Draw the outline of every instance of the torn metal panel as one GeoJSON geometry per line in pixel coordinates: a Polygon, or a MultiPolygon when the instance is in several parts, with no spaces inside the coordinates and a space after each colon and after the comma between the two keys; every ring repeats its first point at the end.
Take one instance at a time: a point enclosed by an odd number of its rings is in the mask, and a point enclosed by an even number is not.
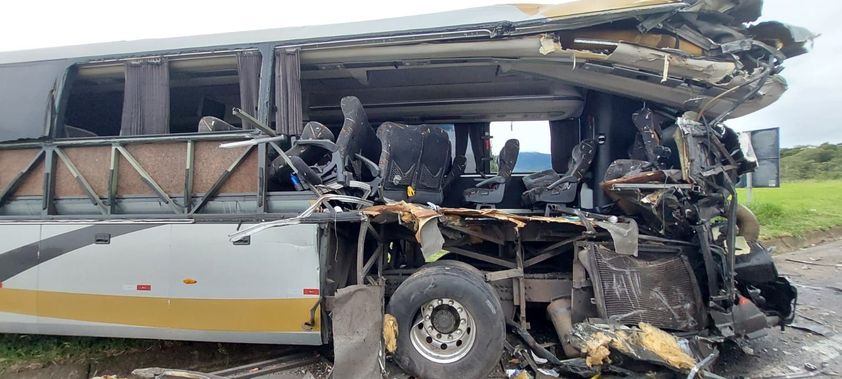
{"type": "Polygon", "coordinates": [[[720,83],[727,77],[733,74],[738,67],[734,62],[729,62],[706,59],[693,58],[678,54],[627,43],[619,42],[613,52],[605,59],[609,62],[638,68],[647,71],[661,74],[665,77],[674,76],[704,81],[710,83],[720,83]]]}
{"type": "Polygon", "coordinates": [[[629,221],[624,223],[601,221],[595,221],[595,224],[601,228],[607,230],[611,236],[615,250],[618,254],[638,256],[638,225],[632,218],[629,221]]]}
{"type": "Polygon", "coordinates": [[[380,285],[354,285],[337,290],[332,314],[334,347],[334,364],[333,377],[338,379],[345,378],[370,378],[381,377],[381,367],[383,356],[383,347],[384,287],[380,285]]]}
{"type": "Polygon", "coordinates": [[[451,216],[483,218],[495,219],[508,222],[514,227],[519,229],[524,227],[530,222],[537,222],[558,223],[576,225],[583,225],[576,217],[552,217],[514,214],[505,212],[497,209],[482,209],[452,208],[440,207],[430,208],[419,204],[407,203],[402,201],[388,204],[368,207],[363,209],[364,213],[375,218],[382,215],[390,213],[399,214],[401,222],[405,223],[416,222],[425,222],[430,219],[442,216],[451,216]]]}
{"type": "Polygon", "coordinates": [[[767,44],[776,48],[788,58],[800,55],[808,52],[806,44],[811,43],[818,36],[805,28],[791,25],[775,21],[768,21],[759,23],[748,28],[747,32],[752,35],[757,39],[767,44]]]}

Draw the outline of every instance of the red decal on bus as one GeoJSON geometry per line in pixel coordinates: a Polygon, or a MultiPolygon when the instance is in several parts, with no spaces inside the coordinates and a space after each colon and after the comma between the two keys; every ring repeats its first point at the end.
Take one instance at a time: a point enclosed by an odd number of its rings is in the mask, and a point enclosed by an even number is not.
{"type": "Polygon", "coordinates": [[[136,286],[136,290],[139,291],[151,291],[152,286],[150,285],[152,284],[139,284],[136,286]]]}
{"type": "Polygon", "coordinates": [[[320,290],[316,288],[307,288],[303,289],[303,294],[306,295],[318,295],[320,294],[320,290]]]}

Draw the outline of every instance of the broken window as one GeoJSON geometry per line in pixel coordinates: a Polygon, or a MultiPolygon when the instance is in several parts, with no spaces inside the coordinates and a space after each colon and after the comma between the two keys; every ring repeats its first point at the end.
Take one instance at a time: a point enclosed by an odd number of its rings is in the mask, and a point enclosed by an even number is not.
{"type": "Polygon", "coordinates": [[[64,120],[64,125],[58,125],[58,132],[57,137],[62,138],[106,136],[116,136],[120,134],[125,82],[125,66],[120,64],[109,64],[107,65],[91,65],[78,67],[74,77],[70,83],[70,91],[65,109],[64,120]]]}
{"type": "MultiPolygon", "coordinates": [[[[548,121],[514,121],[510,122],[490,122],[491,150],[493,157],[497,157],[507,141],[511,139],[517,139],[520,144],[520,150],[514,170],[515,173],[529,173],[552,169],[550,129],[548,121]]],[[[496,158],[491,160],[491,172],[497,173],[496,158]]]]}
{"type": "MultiPolygon", "coordinates": [[[[230,113],[235,106],[252,115],[256,114],[261,58],[259,53],[246,51],[236,54],[179,60],[171,62],[171,120],[170,133],[189,133],[233,130],[243,127],[242,122],[230,113]],[[204,117],[212,117],[223,122],[224,128],[216,128],[209,130],[197,130],[199,123],[204,117]]],[[[251,128],[248,124],[244,128],[251,128]]]]}
{"type": "Polygon", "coordinates": [[[257,51],[244,51],[234,54],[173,58],[149,58],[116,63],[93,64],[79,66],[74,77],[71,81],[64,116],[64,125],[60,125],[57,136],[61,138],[131,135],[152,135],[236,130],[243,126],[241,121],[232,115],[231,110],[238,107],[255,116],[257,107],[261,56],[257,51]],[[211,117],[213,128],[200,131],[200,119],[211,117]]]}

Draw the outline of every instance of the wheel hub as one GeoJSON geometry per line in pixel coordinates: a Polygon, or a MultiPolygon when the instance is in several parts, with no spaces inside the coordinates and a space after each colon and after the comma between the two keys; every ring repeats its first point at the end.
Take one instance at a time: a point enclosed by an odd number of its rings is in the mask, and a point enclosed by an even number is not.
{"type": "Polygon", "coordinates": [[[472,348],[475,340],[476,328],[474,318],[461,303],[449,298],[437,298],[422,305],[414,322],[410,337],[413,347],[423,356],[432,361],[440,363],[448,363],[456,361],[464,357],[472,348]]]}
{"type": "Polygon", "coordinates": [[[442,304],[434,308],[432,312],[431,319],[433,328],[437,331],[445,334],[449,334],[457,330],[460,317],[456,308],[446,304],[442,304]]]}

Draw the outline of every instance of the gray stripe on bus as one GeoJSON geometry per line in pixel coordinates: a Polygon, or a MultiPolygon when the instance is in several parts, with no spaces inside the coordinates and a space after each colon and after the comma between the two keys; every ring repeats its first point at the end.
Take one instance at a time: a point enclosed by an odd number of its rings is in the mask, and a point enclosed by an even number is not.
{"type": "Polygon", "coordinates": [[[95,243],[95,234],[100,233],[108,233],[112,238],[118,236],[153,227],[163,224],[106,224],[104,225],[93,225],[57,235],[10,250],[0,254],[0,282],[5,281],[33,267],[72,251],[95,243]]]}

